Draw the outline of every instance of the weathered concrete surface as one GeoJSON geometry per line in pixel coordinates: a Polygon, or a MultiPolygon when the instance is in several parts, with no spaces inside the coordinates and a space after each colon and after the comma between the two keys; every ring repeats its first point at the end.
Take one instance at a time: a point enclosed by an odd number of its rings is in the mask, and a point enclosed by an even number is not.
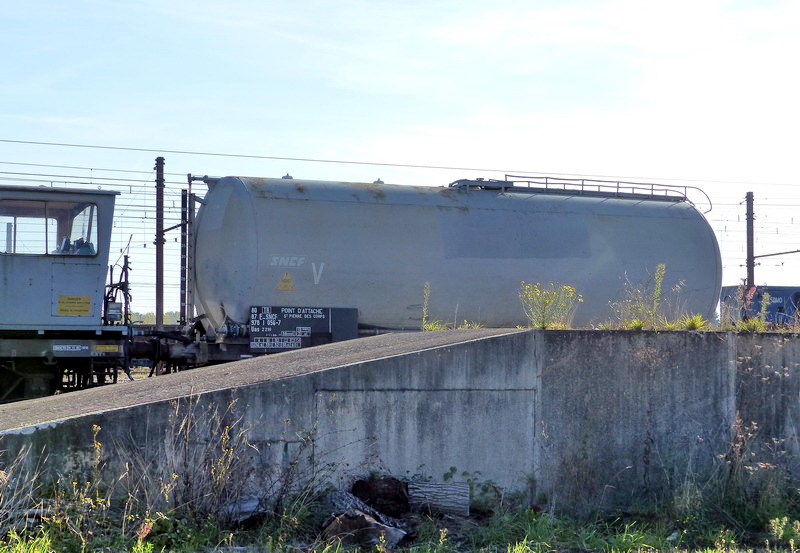
{"type": "Polygon", "coordinates": [[[30,446],[29,465],[39,462],[43,448],[50,455],[45,465],[50,471],[89,470],[95,463],[93,425],[98,425],[103,460],[110,474],[122,474],[127,463],[158,473],[188,475],[201,481],[220,452],[220,433],[245,436],[249,445],[237,449],[237,469],[246,474],[247,485],[273,491],[282,479],[307,477],[317,471],[339,482],[374,469],[402,476],[422,474],[438,480],[451,468],[509,488],[526,490],[559,508],[585,508],[635,505],[675,486],[688,472],[699,477],[711,470],[746,426],[752,445],[766,444],[788,464],[797,464],[800,381],[800,338],[778,334],[738,335],[733,333],[592,331],[476,331],[384,336],[203,369],[140,382],[0,407],[0,448],[12,453],[30,446]]]}
{"type": "Polygon", "coordinates": [[[539,422],[536,437],[537,451],[536,476],[540,483],[539,491],[547,494],[550,502],[569,502],[571,506],[628,505],[647,500],[647,496],[661,491],[686,470],[701,472],[713,463],[717,454],[726,451],[736,411],[734,393],[735,371],[735,336],[718,333],[678,332],[562,332],[546,332],[544,368],[540,378],[539,422]]]}
{"type": "Polygon", "coordinates": [[[364,364],[319,376],[313,411],[320,431],[317,447],[321,452],[338,451],[340,459],[350,463],[368,461],[363,468],[386,470],[393,474],[409,476],[418,472],[439,479],[454,465],[461,472],[479,473],[484,478],[517,485],[533,468],[533,438],[530,427],[536,402],[536,337],[528,333],[519,333],[385,360],[379,364],[364,364]]]}
{"type": "Polygon", "coordinates": [[[143,381],[2,406],[0,412],[0,448],[12,454],[27,446],[36,454],[28,456],[31,467],[46,455],[48,472],[89,471],[94,461],[94,426],[101,428],[96,440],[102,443],[103,461],[109,474],[123,474],[132,454],[138,466],[153,463],[162,471],[182,474],[196,463],[177,458],[175,438],[187,418],[201,422],[188,439],[196,449],[214,449],[215,432],[226,426],[247,430],[248,442],[256,448],[245,449],[250,471],[271,476],[298,461],[323,463],[336,467],[338,476],[379,467],[371,463],[384,459],[386,468],[396,473],[406,472],[405,460],[414,459],[410,467],[438,477],[453,466],[510,484],[515,474],[530,472],[532,441],[528,432],[509,433],[507,443],[495,429],[474,414],[494,412],[513,428],[534,410],[534,369],[525,367],[537,358],[529,351],[530,335],[514,330],[478,330],[469,331],[388,335],[222,365],[143,381]],[[529,443],[526,453],[504,467],[487,454],[484,459],[468,460],[471,453],[489,441],[511,451],[524,433],[529,443]],[[435,452],[435,459],[423,460],[416,446],[435,452]],[[460,435],[465,440],[457,451],[446,450],[460,435]],[[521,397],[513,405],[506,403],[507,390],[521,397]],[[314,435],[313,449],[303,449],[308,432],[314,435]],[[405,423],[402,432],[386,423],[405,423]],[[460,404],[465,393],[472,397],[465,407],[460,404]],[[393,402],[403,409],[394,411],[388,408],[393,402]],[[350,398],[350,412],[341,400],[350,398]]]}
{"type": "Polygon", "coordinates": [[[736,364],[737,369],[736,390],[736,404],[740,422],[736,424],[735,430],[740,433],[757,435],[759,442],[768,449],[761,454],[773,453],[783,456],[793,469],[800,468],[800,444],[798,440],[798,426],[800,422],[800,337],[780,334],[744,335],[737,336],[736,364]]]}
{"type": "Polygon", "coordinates": [[[156,381],[151,379],[135,382],[122,382],[124,389],[114,386],[74,392],[64,396],[54,396],[10,404],[0,404],[0,432],[16,428],[98,412],[103,412],[214,391],[246,386],[341,366],[435,348],[470,340],[516,332],[508,329],[474,329],[455,332],[438,332],[389,334],[268,356],[255,358],[163,376],[156,381]]]}

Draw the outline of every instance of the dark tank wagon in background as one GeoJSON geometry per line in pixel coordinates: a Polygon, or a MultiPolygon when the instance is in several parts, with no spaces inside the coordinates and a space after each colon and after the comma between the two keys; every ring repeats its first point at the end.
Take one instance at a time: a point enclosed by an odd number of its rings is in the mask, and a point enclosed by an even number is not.
{"type": "Polygon", "coordinates": [[[721,307],[724,316],[737,320],[758,317],[763,311],[765,322],[780,325],[795,325],[799,323],[798,306],[800,306],[800,286],[769,286],[763,285],[750,288],[743,286],[726,286],[721,289],[721,307]],[[764,300],[768,300],[766,306],[762,308],[764,300]]]}

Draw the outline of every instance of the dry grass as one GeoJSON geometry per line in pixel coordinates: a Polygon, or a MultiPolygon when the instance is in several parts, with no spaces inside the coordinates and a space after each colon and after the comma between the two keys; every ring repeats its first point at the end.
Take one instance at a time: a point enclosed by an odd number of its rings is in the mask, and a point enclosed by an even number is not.
{"type": "Polygon", "coordinates": [[[26,466],[28,450],[24,450],[12,460],[3,459],[3,452],[0,452],[0,482],[0,536],[11,530],[22,531],[33,525],[42,512],[43,507],[39,499],[41,495],[39,473],[38,467],[31,469],[26,466]]]}

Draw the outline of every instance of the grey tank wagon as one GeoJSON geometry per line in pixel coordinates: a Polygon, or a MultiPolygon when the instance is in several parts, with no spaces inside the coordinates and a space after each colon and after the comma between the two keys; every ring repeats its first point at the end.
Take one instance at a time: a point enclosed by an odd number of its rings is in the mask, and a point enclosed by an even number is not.
{"type": "Polygon", "coordinates": [[[719,296],[722,270],[719,246],[709,223],[683,191],[655,185],[582,183],[576,186],[555,182],[462,180],[445,187],[428,187],[290,179],[229,177],[206,180],[210,188],[198,213],[195,227],[194,276],[197,309],[215,329],[230,321],[246,325],[252,305],[356,307],[361,328],[396,330],[420,329],[424,286],[430,283],[428,318],[447,322],[473,321],[488,327],[511,327],[527,324],[518,296],[521,282],[570,285],[585,299],[574,314],[574,326],[595,324],[611,318],[609,303],[623,299],[628,285],[640,286],[651,280],[659,263],[667,266],[663,291],[680,290],[674,299],[682,311],[714,318],[719,296]]]}

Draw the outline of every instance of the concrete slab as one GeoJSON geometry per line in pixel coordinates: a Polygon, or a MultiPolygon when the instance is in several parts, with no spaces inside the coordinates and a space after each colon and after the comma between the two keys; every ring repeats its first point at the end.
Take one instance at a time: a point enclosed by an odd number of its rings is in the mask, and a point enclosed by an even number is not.
{"type": "Polygon", "coordinates": [[[362,362],[435,348],[483,338],[519,332],[515,329],[471,329],[467,330],[387,334],[207,367],[133,382],[121,382],[116,385],[8,404],[0,405],[0,433],[12,429],[96,413],[100,413],[197,394],[251,385],[270,380],[275,380],[362,362]]]}

